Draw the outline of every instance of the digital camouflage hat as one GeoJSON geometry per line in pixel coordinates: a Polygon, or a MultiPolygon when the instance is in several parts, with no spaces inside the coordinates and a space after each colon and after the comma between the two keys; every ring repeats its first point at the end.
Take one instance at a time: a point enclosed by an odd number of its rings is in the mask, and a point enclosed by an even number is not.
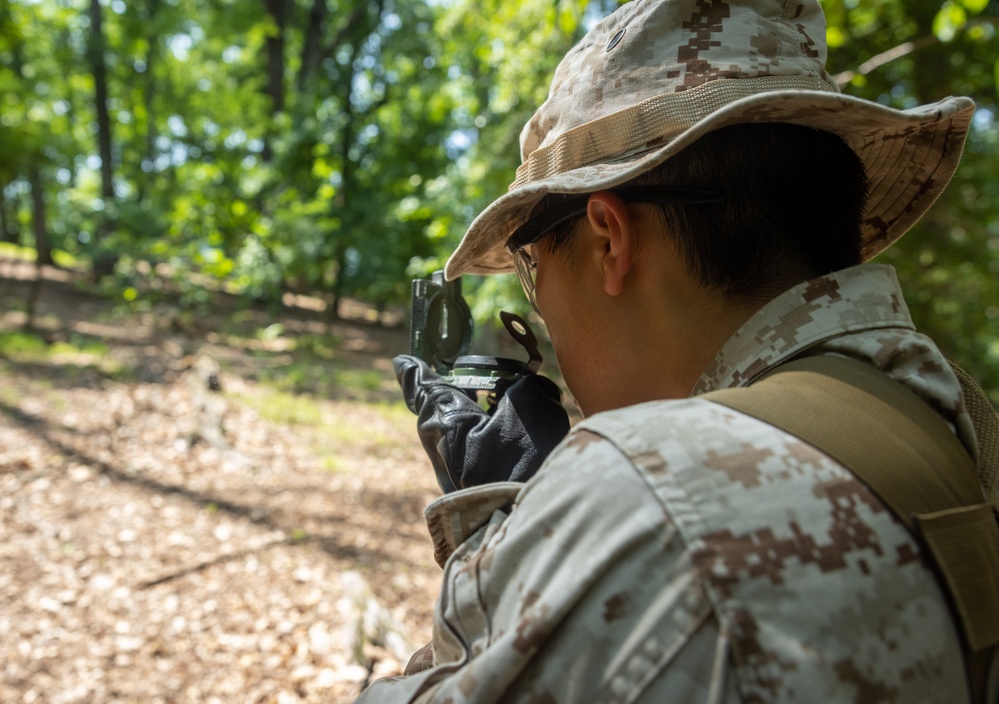
{"type": "Polygon", "coordinates": [[[863,160],[871,186],[863,224],[864,260],[872,258],[900,237],[934,202],[955,171],[975,106],[970,99],[958,97],[903,111],[842,94],[826,71],[825,20],[817,1],[634,0],[598,23],[565,57],[556,69],[549,96],[520,134],[522,163],[510,188],[475,219],[446,265],[448,280],[466,273],[500,273],[513,270],[513,260],[504,245],[510,234],[527,219],[535,205],[548,193],[587,193],[619,185],[657,166],[708,132],[731,124],[760,122],[804,125],[838,134],[863,160]]]}

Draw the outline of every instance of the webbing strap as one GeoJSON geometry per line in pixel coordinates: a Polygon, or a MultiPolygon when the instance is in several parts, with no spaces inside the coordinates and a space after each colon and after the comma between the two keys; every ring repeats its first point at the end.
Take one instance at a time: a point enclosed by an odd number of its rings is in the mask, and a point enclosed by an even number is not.
{"type": "Polygon", "coordinates": [[[955,605],[968,646],[975,652],[999,643],[999,528],[994,511],[983,495],[973,460],[945,422],[910,390],[864,362],[840,357],[814,356],[786,363],[750,387],[714,391],[701,397],[729,407],[778,427],[815,447],[855,473],[928,548],[942,574],[955,605]]]}
{"type": "Polygon", "coordinates": [[[978,468],[979,479],[994,507],[999,511],[999,417],[983,391],[964,369],[950,361],[950,365],[961,385],[965,404],[974,426],[979,447],[978,468]]]}

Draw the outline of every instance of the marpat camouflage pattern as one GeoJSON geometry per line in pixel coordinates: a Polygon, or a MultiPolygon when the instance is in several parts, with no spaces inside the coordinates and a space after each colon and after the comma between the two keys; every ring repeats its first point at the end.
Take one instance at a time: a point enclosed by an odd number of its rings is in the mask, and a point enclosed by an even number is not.
{"type": "MultiPolygon", "coordinates": [[[[413,675],[376,681],[360,696],[359,702],[900,702],[968,702],[959,636],[942,592],[909,533],[862,483],[831,459],[784,432],[706,400],[654,401],[596,415],[579,424],[528,484],[504,483],[448,494],[426,509],[438,557],[447,560],[433,627],[434,667],[413,675]]],[[[873,364],[929,401],[970,449],[975,444],[956,379],[932,342],[915,332],[891,268],[863,265],[801,284],[768,303],[733,336],[701,378],[693,393],[746,385],[757,376],[802,353],[847,355],[873,364]]]]}

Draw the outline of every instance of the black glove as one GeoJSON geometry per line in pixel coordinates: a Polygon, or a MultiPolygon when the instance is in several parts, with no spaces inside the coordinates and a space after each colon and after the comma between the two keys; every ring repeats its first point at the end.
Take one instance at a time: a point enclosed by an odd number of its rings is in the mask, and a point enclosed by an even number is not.
{"type": "Polygon", "coordinates": [[[393,365],[407,405],[418,417],[418,433],[434,467],[439,484],[445,493],[459,489],[499,481],[526,481],[535,473],[549,453],[567,434],[570,426],[568,417],[560,402],[561,392],[555,383],[543,376],[529,375],[511,384],[493,411],[488,413],[462,390],[446,383],[424,361],[412,356],[403,355],[393,358],[393,365]]]}

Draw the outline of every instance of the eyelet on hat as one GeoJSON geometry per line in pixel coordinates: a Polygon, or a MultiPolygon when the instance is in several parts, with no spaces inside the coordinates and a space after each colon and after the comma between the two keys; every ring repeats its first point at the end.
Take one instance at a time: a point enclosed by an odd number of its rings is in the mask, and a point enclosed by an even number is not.
{"type": "Polygon", "coordinates": [[[608,52],[615,48],[623,38],[626,32],[626,28],[623,28],[615,34],[606,47],[605,51],[608,52]]]}

